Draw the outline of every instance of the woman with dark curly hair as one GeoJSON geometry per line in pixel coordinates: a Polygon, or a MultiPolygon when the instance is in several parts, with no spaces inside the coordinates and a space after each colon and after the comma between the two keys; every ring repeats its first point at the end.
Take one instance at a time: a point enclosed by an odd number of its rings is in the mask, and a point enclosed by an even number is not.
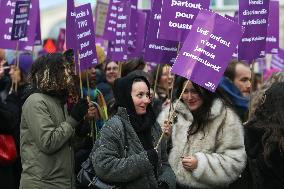
{"type": "Polygon", "coordinates": [[[248,157],[248,161],[253,181],[253,189],[265,189],[269,188],[278,189],[284,189],[284,83],[280,82],[272,85],[264,94],[262,99],[259,103],[255,111],[255,116],[248,123],[245,127],[245,144],[248,157]]]}
{"type": "Polygon", "coordinates": [[[32,67],[30,81],[31,83],[32,93],[23,104],[20,128],[20,148],[22,164],[22,170],[20,186],[21,189],[36,188],[62,189],[71,188],[75,188],[73,147],[71,145],[71,138],[73,137],[75,129],[80,126],[79,122],[90,115],[86,113],[90,110],[87,100],[81,99],[78,103],[74,105],[69,116],[67,113],[67,108],[65,105],[68,94],[76,92],[74,77],[72,70],[65,56],[59,53],[45,55],[36,60],[32,67]]]}

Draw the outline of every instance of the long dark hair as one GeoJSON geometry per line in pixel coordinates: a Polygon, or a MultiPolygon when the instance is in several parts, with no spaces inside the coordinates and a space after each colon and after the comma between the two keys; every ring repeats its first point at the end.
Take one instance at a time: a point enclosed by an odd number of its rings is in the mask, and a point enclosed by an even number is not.
{"type": "Polygon", "coordinates": [[[280,83],[275,83],[266,91],[255,112],[256,123],[254,126],[264,131],[264,135],[263,133],[262,137],[263,153],[265,162],[270,165],[271,160],[270,158],[273,151],[278,150],[284,155],[284,82],[278,82],[280,83]]]}
{"type": "MultiPolygon", "coordinates": [[[[192,123],[191,126],[188,131],[188,135],[193,135],[199,131],[203,131],[204,133],[204,130],[209,121],[210,114],[211,112],[211,108],[215,99],[220,98],[224,105],[229,106],[226,104],[228,104],[226,100],[222,98],[221,99],[222,95],[218,87],[215,93],[207,90],[192,82],[194,88],[197,92],[200,97],[203,101],[202,105],[196,110],[192,112],[193,118],[194,118],[192,123]]],[[[184,83],[188,80],[187,79],[182,77],[177,77],[175,84],[176,88],[175,95],[175,99],[178,99],[182,92],[184,83]]]]}

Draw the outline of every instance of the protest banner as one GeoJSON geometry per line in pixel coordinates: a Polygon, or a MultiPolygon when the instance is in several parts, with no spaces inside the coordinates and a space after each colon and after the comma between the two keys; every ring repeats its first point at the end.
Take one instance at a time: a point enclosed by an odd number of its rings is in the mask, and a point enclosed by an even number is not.
{"type": "Polygon", "coordinates": [[[111,44],[109,45],[110,49],[109,53],[113,61],[126,61],[128,58],[128,47],[129,33],[130,27],[131,7],[131,2],[128,0],[125,1],[120,3],[118,7],[117,26],[116,25],[115,37],[111,44]]]}
{"type": "Polygon", "coordinates": [[[118,9],[121,3],[121,0],[110,0],[109,2],[107,14],[106,19],[104,30],[104,32],[103,36],[105,39],[112,40],[115,38],[115,34],[117,23],[118,9]]]}
{"type": "Polygon", "coordinates": [[[277,0],[270,0],[269,5],[269,11],[268,26],[267,30],[266,47],[266,53],[272,54],[276,54],[278,53],[279,45],[279,5],[279,1],[277,0]]]}
{"type": "Polygon", "coordinates": [[[269,5],[269,1],[261,0],[248,0],[244,1],[239,1],[239,23],[245,27],[245,32],[240,43],[238,47],[238,60],[246,60],[251,61],[257,58],[261,58],[265,56],[266,42],[267,31],[268,21],[269,5]]]}
{"type": "Polygon", "coordinates": [[[131,8],[130,13],[129,28],[127,44],[128,44],[127,53],[128,58],[132,56],[132,51],[133,53],[136,47],[135,46],[136,37],[138,26],[139,19],[137,7],[137,0],[131,0],[130,3],[131,8]]]}
{"type": "Polygon", "coordinates": [[[38,10],[37,21],[36,26],[36,30],[35,37],[34,46],[42,45],[41,32],[41,25],[40,18],[39,3],[37,8],[38,10]]]}
{"type": "Polygon", "coordinates": [[[171,72],[178,75],[185,77],[195,83],[211,91],[215,91],[226,68],[236,47],[240,40],[244,30],[240,25],[216,13],[206,10],[200,10],[200,11],[192,27],[192,29],[188,35],[180,51],[175,63],[172,68],[171,72]]]}
{"type": "MultiPolygon", "coordinates": [[[[132,30],[131,35],[133,32],[133,42],[132,47],[131,45],[129,49],[128,47],[128,58],[130,58],[141,57],[144,49],[145,36],[146,28],[146,19],[147,15],[145,12],[137,10],[135,14],[136,14],[135,28],[132,28],[136,30],[132,30]]],[[[132,13],[131,15],[131,20],[132,18],[132,13]]]]}
{"type": "Polygon", "coordinates": [[[161,16],[161,9],[162,1],[160,0],[155,0],[152,7],[152,11],[150,15],[149,22],[146,39],[145,44],[145,50],[144,57],[145,61],[160,63],[164,63],[164,64],[168,63],[173,64],[177,55],[178,47],[178,42],[161,39],[158,39],[158,32],[159,24],[161,16]]]}
{"type": "Polygon", "coordinates": [[[95,35],[91,5],[92,4],[88,3],[77,7],[75,7],[76,17],[75,22],[76,20],[75,31],[76,29],[76,34],[77,48],[79,55],[81,71],[83,71],[97,64],[97,58],[95,42],[95,35]]]}
{"type": "MultiPolygon", "coordinates": [[[[0,13],[1,11],[0,18],[0,23],[2,23],[0,33],[0,48],[7,49],[16,49],[18,41],[12,41],[11,38],[12,26],[14,18],[15,8],[16,4],[16,0],[2,0],[1,2],[0,13]]],[[[39,1],[37,0],[31,0],[31,1],[28,20],[27,25],[28,25],[27,30],[27,35],[26,37],[19,40],[18,50],[23,50],[32,51],[34,45],[36,29],[36,22],[37,24],[39,1]]]]}
{"type": "Polygon", "coordinates": [[[60,28],[59,33],[57,39],[56,48],[58,52],[62,52],[66,49],[64,49],[65,41],[65,36],[66,32],[64,28],[60,28]]]}
{"type": "Polygon", "coordinates": [[[164,0],[162,4],[162,8],[160,24],[158,38],[161,39],[177,41],[183,42],[186,38],[188,33],[190,30],[195,19],[197,15],[201,9],[209,9],[210,1],[211,0],[164,0]]]}
{"type": "Polygon", "coordinates": [[[67,3],[67,7],[66,24],[66,48],[69,49],[73,49],[75,53],[76,52],[77,46],[77,41],[76,30],[73,29],[77,26],[76,25],[75,21],[76,17],[74,0],[68,0],[67,3]]]}
{"type": "Polygon", "coordinates": [[[13,20],[11,36],[11,40],[18,40],[23,38],[26,37],[27,33],[27,24],[29,15],[30,5],[30,1],[17,1],[15,7],[14,19],[13,20]]]}

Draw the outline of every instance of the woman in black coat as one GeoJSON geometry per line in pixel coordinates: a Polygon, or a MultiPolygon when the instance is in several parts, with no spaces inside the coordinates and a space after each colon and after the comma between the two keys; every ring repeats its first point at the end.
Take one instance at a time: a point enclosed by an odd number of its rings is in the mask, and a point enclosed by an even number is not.
{"type": "Polygon", "coordinates": [[[284,189],[284,83],[275,83],[264,94],[262,99],[255,112],[255,116],[245,127],[246,134],[245,137],[245,143],[248,159],[249,166],[253,181],[253,189],[266,189],[270,188],[277,189],[284,189]]]}

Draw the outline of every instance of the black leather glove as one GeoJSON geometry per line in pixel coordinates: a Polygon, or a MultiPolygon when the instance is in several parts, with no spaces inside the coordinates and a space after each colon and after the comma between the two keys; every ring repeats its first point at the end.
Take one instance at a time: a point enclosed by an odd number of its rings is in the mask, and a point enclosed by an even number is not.
{"type": "Polygon", "coordinates": [[[158,162],[158,155],[156,150],[154,149],[150,149],[152,150],[147,150],[147,155],[149,160],[153,167],[157,167],[156,166],[158,162]]]}
{"type": "Polygon", "coordinates": [[[75,120],[79,122],[83,119],[86,114],[88,110],[88,103],[86,99],[80,99],[77,104],[74,105],[72,109],[70,114],[75,120]]]}
{"type": "Polygon", "coordinates": [[[165,182],[159,182],[158,185],[159,189],[169,189],[169,187],[167,183],[165,182]]]}

